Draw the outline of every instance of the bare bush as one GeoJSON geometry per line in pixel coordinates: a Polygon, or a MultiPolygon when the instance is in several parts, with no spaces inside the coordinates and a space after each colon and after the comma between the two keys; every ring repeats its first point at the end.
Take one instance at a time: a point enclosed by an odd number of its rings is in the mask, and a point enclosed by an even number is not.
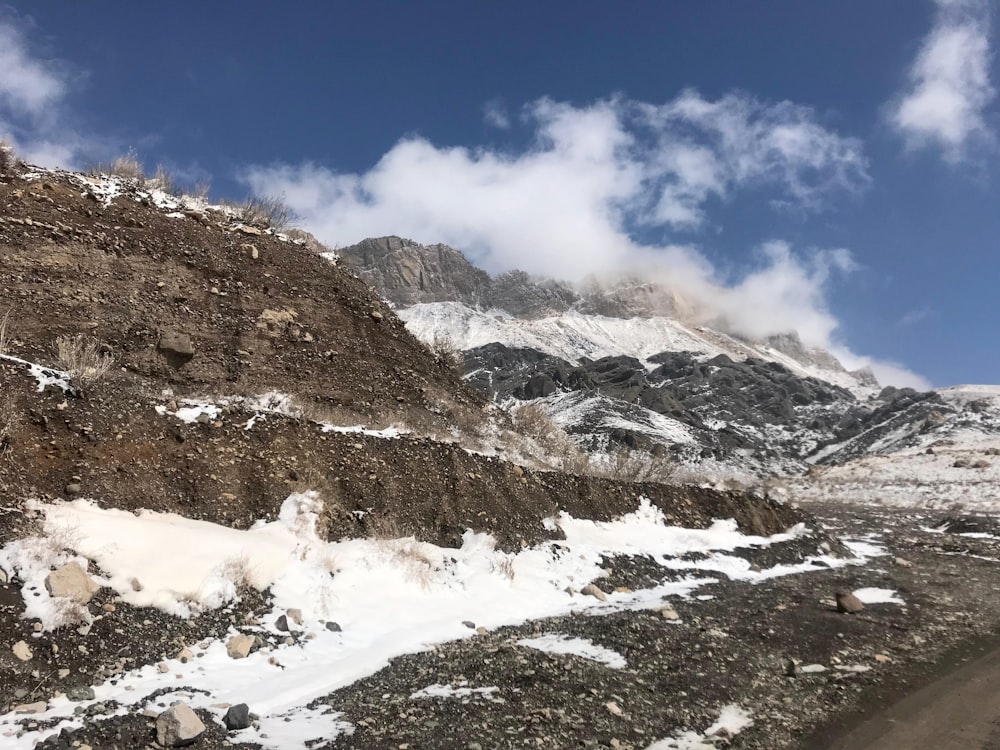
{"type": "Polygon", "coordinates": [[[131,150],[127,153],[118,157],[109,163],[100,163],[95,165],[89,170],[92,175],[97,176],[107,175],[117,177],[135,183],[140,186],[145,185],[146,179],[144,168],[134,151],[131,150]]]}
{"type": "Polygon", "coordinates": [[[594,463],[593,467],[594,473],[620,482],[644,482],[675,483],[677,476],[677,465],[674,461],[657,457],[645,452],[631,450],[623,448],[613,452],[607,461],[600,464],[594,463]]]}
{"type": "Polygon", "coordinates": [[[72,379],[82,383],[94,382],[101,379],[107,375],[115,365],[115,357],[99,343],[81,334],[74,336],[60,336],[56,341],[58,367],[69,374],[72,379]]]}
{"type": "Polygon", "coordinates": [[[156,189],[173,196],[180,196],[181,192],[174,179],[173,175],[162,164],[157,166],[157,169],[153,177],[145,180],[145,187],[151,189],[156,189]]]}
{"type": "Polygon", "coordinates": [[[429,345],[430,350],[438,362],[459,373],[462,373],[464,369],[464,355],[455,342],[447,333],[436,331],[429,345]]]}
{"type": "Polygon", "coordinates": [[[9,308],[0,319],[0,355],[7,353],[8,348],[9,321],[12,308],[9,308]]]}
{"type": "Polygon", "coordinates": [[[8,393],[3,396],[0,400],[0,460],[11,454],[14,437],[14,432],[18,419],[17,405],[12,395],[8,393]]]}
{"type": "Polygon", "coordinates": [[[253,195],[237,206],[237,218],[243,223],[279,231],[287,227],[292,218],[292,211],[285,202],[284,196],[267,196],[253,195]]]}
{"type": "Polygon", "coordinates": [[[574,474],[589,474],[589,458],[565,431],[550,418],[543,408],[533,403],[515,405],[509,412],[513,429],[522,435],[534,441],[544,454],[540,459],[545,466],[574,474]]]}

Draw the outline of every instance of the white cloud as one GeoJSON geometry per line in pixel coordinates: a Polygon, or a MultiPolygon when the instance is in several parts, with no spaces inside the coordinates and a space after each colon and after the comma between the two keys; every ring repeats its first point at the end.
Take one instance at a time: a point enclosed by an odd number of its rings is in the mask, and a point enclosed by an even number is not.
{"type": "Polygon", "coordinates": [[[510,119],[505,106],[502,100],[495,99],[488,102],[484,107],[483,113],[485,122],[493,127],[504,130],[509,129],[511,125],[510,119]]]}
{"type": "Polygon", "coordinates": [[[28,51],[25,39],[19,30],[10,23],[0,20],[0,72],[0,106],[14,114],[36,118],[44,114],[47,108],[60,99],[65,93],[66,83],[53,64],[36,59],[28,51]]]}
{"type": "Polygon", "coordinates": [[[80,168],[83,159],[114,152],[108,140],[84,134],[72,126],[64,102],[73,78],[71,73],[60,62],[42,58],[32,51],[23,25],[10,18],[0,18],[0,136],[10,141],[19,157],[29,163],[50,167],[80,168]]]}
{"type": "Polygon", "coordinates": [[[426,243],[444,242],[464,251],[479,265],[493,273],[518,268],[530,273],[572,279],[591,274],[639,273],[661,277],[690,307],[697,318],[722,324],[735,332],[754,337],[795,330],[807,346],[836,347],[838,322],[826,307],[826,289],[832,273],[852,270],[851,254],[841,249],[796,254],[786,243],[772,242],[760,249],[756,266],[736,278],[723,277],[695,247],[669,238],[703,224],[714,201],[726,200],[742,190],[755,189],[804,210],[818,210],[839,193],[853,193],[867,185],[867,164],[859,142],[827,130],[810,109],[788,103],[766,104],[740,93],[711,101],[687,90],[671,102],[658,106],[613,98],[581,107],[542,98],[525,108],[525,119],[533,128],[531,145],[520,152],[437,146],[418,136],[402,139],[365,173],[339,173],[316,164],[256,166],[242,176],[258,194],[283,194],[305,227],[331,246],[346,246],[367,237],[396,234],[426,243]],[[652,244],[639,238],[667,234],[665,242],[652,244]]]}
{"type": "Polygon", "coordinates": [[[971,144],[992,141],[993,135],[985,120],[985,111],[995,95],[989,76],[990,56],[990,17],[988,0],[936,0],[937,10],[934,26],[925,40],[909,72],[910,86],[891,108],[890,122],[912,148],[934,145],[941,148],[947,161],[958,162],[965,158],[971,144]]]}

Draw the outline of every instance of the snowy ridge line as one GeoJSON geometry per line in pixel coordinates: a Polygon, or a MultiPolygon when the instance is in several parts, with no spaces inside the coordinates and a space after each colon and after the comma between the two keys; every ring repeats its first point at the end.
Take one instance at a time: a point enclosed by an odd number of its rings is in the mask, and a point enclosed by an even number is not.
{"type": "Polygon", "coordinates": [[[579,313],[575,311],[536,319],[517,318],[502,310],[478,311],[457,302],[418,303],[396,311],[412,334],[431,344],[436,337],[447,337],[458,349],[467,350],[497,342],[512,348],[529,348],[578,364],[583,356],[592,359],[622,355],[636,358],[652,370],[658,365],[648,361],[650,357],[668,351],[687,351],[707,359],[724,354],[739,362],[751,357],[780,363],[799,376],[817,378],[852,391],[859,396],[869,396],[878,390],[862,384],[846,370],[835,370],[799,361],[767,345],[755,345],[707,328],[687,325],[675,319],[662,316],[626,319],[579,313]]]}
{"type": "MultiPolygon", "coordinates": [[[[321,500],[312,492],[291,494],[283,504],[277,520],[238,530],[171,514],[103,509],[90,501],[34,505],[45,514],[44,535],[0,546],[0,565],[11,579],[27,582],[21,593],[47,628],[65,624],[69,613],[38,582],[55,564],[68,558],[60,540],[70,539],[78,555],[96,563],[106,576],[98,580],[135,606],[153,606],[178,615],[216,606],[235,598],[239,581],[270,590],[274,607],[258,624],[241,626],[243,634],[272,634],[278,617],[293,607],[301,610],[303,640],[267,646],[237,660],[228,656],[224,638],[190,646],[196,659],[166,659],[166,674],[151,664],[124,674],[118,681],[95,686],[95,700],[71,703],[65,696],[50,699],[43,714],[0,714],[0,743],[12,750],[29,750],[40,740],[85,721],[73,711],[102,701],[134,709],[169,706],[170,694],[148,699],[155,691],[175,693],[179,685],[195,688],[186,698],[191,705],[221,716],[220,704],[247,703],[261,718],[260,730],[243,730],[238,739],[281,750],[306,747],[317,737],[330,741],[352,729],[334,707],[304,708],[308,703],[380,670],[395,656],[422,651],[435,643],[475,637],[467,622],[489,629],[575,612],[586,615],[663,607],[668,599],[683,599],[696,608],[700,589],[718,579],[697,576],[698,566],[688,566],[694,575],[637,591],[608,593],[603,602],[580,589],[603,576],[602,561],[609,555],[647,555],[664,564],[697,550],[720,560],[739,547],[771,545],[808,533],[803,526],[771,537],[744,536],[733,521],[718,521],[705,530],[667,526],[662,512],[647,501],[616,521],[596,522],[561,514],[546,523],[565,537],[509,555],[496,550],[492,536],[466,531],[460,549],[442,548],[412,539],[323,541],[316,532],[321,500]],[[149,556],[149,548],[165,554],[149,556]]],[[[831,568],[865,561],[865,553],[882,554],[876,545],[855,545],[856,559],[821,557],[831,568]]],[[[780,574],[807,572],[818,568],[808,563],[782,567],[780,574]]],[[[775,574],[748,570],[737,573],[746,580],[775,574]]]]}

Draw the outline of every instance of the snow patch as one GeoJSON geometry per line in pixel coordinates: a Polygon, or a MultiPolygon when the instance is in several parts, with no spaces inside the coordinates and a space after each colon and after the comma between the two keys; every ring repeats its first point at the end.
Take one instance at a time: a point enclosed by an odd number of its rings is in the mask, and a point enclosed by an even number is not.
{"type": "Polygon", "coordinates": [[[518,645],[527,647],[549,653],[574,655],[604,664],[613,669],[622,669],[626,667],[627,663],[624,657],[616,651],[600,646],[584,638],[577,638],[559,634],[550,634],[537,637],[518,640],[518,645]]]}

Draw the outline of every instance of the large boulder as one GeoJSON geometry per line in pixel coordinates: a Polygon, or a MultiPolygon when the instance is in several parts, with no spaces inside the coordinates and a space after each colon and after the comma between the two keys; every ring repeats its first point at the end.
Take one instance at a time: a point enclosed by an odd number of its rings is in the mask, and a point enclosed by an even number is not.
{"type": "Polygon", "coordinates": [[[75,561],[66,564],[49,573],[45,580],[45,586],[51,596],[67,598],[79,604],[84,605],[88,604],[96,591],[100,590],[100,585],[90,577],[84,569],[75,561]]]}
{"type": "Polygon", "coordinates": [[[180,747],[192,744],[206,729],[205,725],[194,711],[187,705],[183,703],[177,703],[159,715],[156,720],[157,743],[163,747],[180,747]]]}

